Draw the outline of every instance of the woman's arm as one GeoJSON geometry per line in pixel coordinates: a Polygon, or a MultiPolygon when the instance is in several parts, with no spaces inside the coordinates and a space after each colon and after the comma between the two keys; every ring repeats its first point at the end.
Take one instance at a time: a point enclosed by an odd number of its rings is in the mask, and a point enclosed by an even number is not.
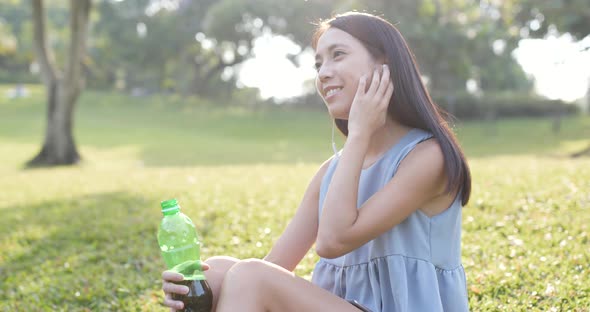
{"type": "Polygon", "coordinates": [[[292,272],[314,243],[317,236],[319,207],[319,192],[322,179],[329,165],[330,159],[322,165],[309,184],[297,211],[295,215],[287,227],[264,260],[274,263],[292,272]]]}
{"type": "Polygon", "coordinates": [[[333,258],[341,256],[357,248],[387,231],[403,221],[412,213],[437,197],[445,194],[446,177],[444,167],[444,157],[437,141],[432,139],[420,143],[406,157],[402,162],[393,178],[380,190],[373,195],[357,210],[358,185],[364,154],[362,141],[350,137],[347,141],[326,196],[319,228],[316,249],[319,255],[326,258],[333,258]]]}

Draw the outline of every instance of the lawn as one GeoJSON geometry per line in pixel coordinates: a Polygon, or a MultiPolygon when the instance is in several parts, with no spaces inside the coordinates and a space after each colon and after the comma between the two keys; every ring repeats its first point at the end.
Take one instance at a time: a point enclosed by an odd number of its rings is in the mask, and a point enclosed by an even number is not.
{"type": "MultiPolygon", "coordinates": [[[[263,257],[294,213],[308,181],[323,160],[330,156],[330,120],[323,111],[291,111],[283,109],[246,110],[235,104],[214,104],[192,98],[165,96],[134,98],[114,93],[85,92],[76,113],[75,135],[84,161],[79,166],[28,170],[21,166],[38,151],[42,138],[45,111],[41,92],[35,88],[32,97],[9,100],[0,86],[0,214],[0,311],[163,311],[160,274],[164,267],[156,241],[157,226],[160,220],[159,201],[177,197],[185,213],[193,219],[204,241],[203,257],[225,254],[241,257],[263,257]]],[[[590,301],[590,227],[590,157],[571,158],[567,155],[590,145],[590,117],[577,116],[564,119],[560,133],[551,132],[552,121],[547,119],[527,119],[458,123],[455,129],[469,159],[473,177],[472,197],[463,214],[463,261],[467,274],[470,304],[473,311],[589,311],[590,301]]],[[[317,256],[311,251],[295,271],[308,279],[317,256]]]]}

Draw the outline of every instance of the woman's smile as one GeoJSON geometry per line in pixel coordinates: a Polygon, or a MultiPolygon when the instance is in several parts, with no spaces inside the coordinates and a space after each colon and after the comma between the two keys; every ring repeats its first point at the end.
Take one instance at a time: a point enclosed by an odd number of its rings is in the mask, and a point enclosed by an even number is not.
{"type": "Polygon", "coordinates": [[[326,102],[329,102],[333,100],[340,92],[343,88],[341,87],[333,86],[329,86],[324,88],[324,98],[326,102]]]}

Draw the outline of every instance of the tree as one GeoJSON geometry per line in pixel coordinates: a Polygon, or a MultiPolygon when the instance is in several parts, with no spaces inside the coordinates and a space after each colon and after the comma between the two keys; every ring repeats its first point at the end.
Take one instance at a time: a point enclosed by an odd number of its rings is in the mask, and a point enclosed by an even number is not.
{"type": "Polygon", "coordinates": [[[30,24],[30,20],[29,5],[13,0],[9,2],[5,1],[0,1],[0,83],[18,83],[35,81],[35,77],[29,74],[29,66],[32,56],[32,54],[24,42],[23,37],[27,37],[24,32],[25,25],[30,24]]]}
{"type": "Polygon", "coordinates": [[[508,24],[504,23],[498,14],[479,1],[465,0],[399,0],[395,1],[382,0],[374,1],[369,5],[364,1],[353,1],[353,8],[381,13],[400,30],[408,42],[420,65],[422,73],[427,76],[430,91],[451,94],[465,90],[467,81],[472,80],[477,82],[478,89],[483,92],[494,92],[512,90],[528,92],[532,87],[521,67],[510,55],[510,51],[517,46],[518,37],[510,33],[508,24]],[[502,49],[493,48],[496,41],[503,45],[502,49]]]}
{"type": "MultiPolygon", "coordinates": [[[[526,34],[535,37],[543,37],[550,33],[552,30],[564,33],[570,33],[574,39],[581,40],[590,35],[590,7],[587,0],[562,0],[556,1],[544,0],[540,1],[526,0],[520,0],[520,5],[515,18],[517,22],[520,22],[526,29],[526,34]]],[[[588,112],[590,115],[590,82],[589,80],[587,94],[588,112]]],[[[586,47],[587,51],[590,47],[586,47]]]]}
{"type": "Polygon", "coordinates": [[[515,20],[528,28],[528,34],[535,37],[542,37],[546,35],[553,26],[557,31],[570,33],[576,39],[581,40],[590,34],[590,7],[587,0],[509,0],[517,2],[515,20]]]}
{"type": "MultiPolygon", "coordinates": [[[[178,8],[170,9],[150,5],[155,1],[133,1],[127,0],[115,2],[102,1],[96,9],[100,17],[93,29],[94,46],[91,54],[94,62],[101,66],[91,66],[90,71],[93,76],[108,77],[111,85],[117,75],[127,88],[142,87],[152,91],[171,90],[187,93],[196,93],[202,96],[218,96],[220,92],[226,93],[226,86],[231,83],[220,79],[221,74],[225,68],[242,62],[246,57],[236,51],[238,47],[243,52],[244,48],[235,43],[212,37],[205,28],[205,17],[225,12],[212,12],[211,8],[226,4],[212,0],[186,0],[179,2],[178,8]],[[201,41],[206,37],[211,45],[207,50],[202,47],[201,41]],[[225,60],[228,54],[235,56],[230,60],[225,60]]],[[[236,33],[234,20],[226,20],[224,27],[236,33]]],[[[240,11],[243,7],[230,7],[229,11],[238,14],[248,14],[240,11]]]]}
{"type": "Polygon", "coordinates": [[[207,97],[225,97],[235,86],[235,71],[241,63],[251,57],[254,39],[265,33],[285,35],[303,45],[308,45],[314,20],[329,15],[332,5],[300,1],[276,0],[180,0],[176,9],[159,8],[152,11],[154,1],[136,0],[114,1],[104,1],[98,4],[97,11],[100,19],[93,26],[93,48],[90,52],[94,63],[101,66],[90,66],[92,77],[110,77],[111,86],[117,71],[123,77],[127,88],[146,87],[155,90],[169,89],[186,93],[193,93],[207,97]]]}
{"type": "Polygon", "coordinates": [[[70,20],[69,24],[70,38],[68,53],[65,63],[65,68],[63,72],[58,69],[53,59],[53,54],[47,43],[45,12],[43,0],[32,0],[34,45],[37,61],[40,67],[42,81],[46,88],[47,108],[45,136],[42,147],[39,153],[26,164],[30,166],[41,166],[70,165],[79,162],[80,158],[75,142],[72,131],[74,123],[74,109],[79,96],[84,86],[84,81],[82,73],[82,63],[86,53],[86,46],[91,0],[70,0],[70,20]]]}
{"type": "MultiPolygon", "coordinates": [[[[545,0],[541,1],[535,1],[527,0],[523,2],[520,13],[517,17],[532,31],[530,35],[539,37],[547,35],[554,26],[557,31],[570,33],[576,39],[581,40],[590,35],[590,8],[586,0],[552,1],[545,0]]],[[[577,157],[585,155],[590,155],[590,144],[588,147],[571,155],[573,157],[577,157]]],[[[587,94],[588,112],[590,115],[590,80],[588,84],[587,94]]]]}

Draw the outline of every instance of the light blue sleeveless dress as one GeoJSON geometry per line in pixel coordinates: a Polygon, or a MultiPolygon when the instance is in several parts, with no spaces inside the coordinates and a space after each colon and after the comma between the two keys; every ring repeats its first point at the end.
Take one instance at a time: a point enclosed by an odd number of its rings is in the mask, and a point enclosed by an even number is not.
{"type": "MultiPolygon", "coordinates": [[[[418,210],[402,222],[385,233],[342,257],[331,259],[320,258],[313,271],[312,282],[346,300],[355,300],[375,312],[413,311],[436,312],[441,311],[460,312],[469,310],[465,274],[461,261],[461,199],[459,193],[451,206],[439,215],[430,218],[418,210]]],[[[357,208],[359,207],[390,180],[395,173],[400,163],[417,144],[432,137],[432,134],[420,129],[412,129],[395,145],[370,167],[362,170],[359,185],[357,208]]],[[[331,162],[321,184],[319,200],[320,216],[327,190],[339,159],[339,153],[331,162]]]]}

